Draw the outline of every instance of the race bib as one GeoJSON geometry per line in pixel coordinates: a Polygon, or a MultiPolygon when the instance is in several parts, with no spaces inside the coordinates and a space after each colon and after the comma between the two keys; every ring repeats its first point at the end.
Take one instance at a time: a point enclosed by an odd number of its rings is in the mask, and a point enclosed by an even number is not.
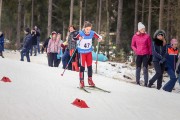
{"type": "Polygon", "coordinates": [[[82,39],[80,42],[79,46],[77,46],[81,49],[85,49],[86,50],[91,48],[92,46],[92,39],[82,39]]]}

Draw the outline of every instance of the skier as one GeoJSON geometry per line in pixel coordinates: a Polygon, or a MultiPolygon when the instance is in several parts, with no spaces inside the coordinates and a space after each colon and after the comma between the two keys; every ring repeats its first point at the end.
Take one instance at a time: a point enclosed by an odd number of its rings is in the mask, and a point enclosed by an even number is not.
{"type": "Polygon", "coordinates": [[[79,41],[80,39],[80,44],[78,46],[78,51],[80,54],[80,66],[81,64],[80,69],[79,75],[80,81],[80,88],[84,88],[84,76],[85,64],[87,65],[88,73],[88,84],[91,86],[95,86],[95,85],[92,79],[92,38],[94,37],[98,39],[98,43],[99,42],[102,40],[102,36],[98,35],[95,31],[91,30],[92,28],[92,24],[90,22],[86,22],[84,26],[84,29],[81,31],[79,33],[76,37],[79,41]]]}
{"type": "Polygon", "coordinates": [[[153,43],[152,47],[153,46],[152,50],[153,52],[152,51],[153,57],[153,64],[156,72],[154,76],[149,81],[148,88],[149,86],[150,88],[157,79],[157,89],[159,90],[162,86],[163,73],[165,68],[165,61],[166,47],[165,32],[164,30],[156,30],[156,33],[155,31],[153,39],[153,43]]]}
{"type": "Polygon", "coordinates": [[[148,81],[148,61],[150,57],[152,54],[151,38],[150,37],[146,32],[145,30],[145,26],[140,22],[138,24],[138,32],[133,36],[132,40],[131,47],[137,56],[136,59],[136,82],[139,86],[140,84],[140,78],[141,66],[143,62],[144,83],[144,87],[145,85],[147,88],[148,81]]]}
{"type": "Polygon", "coordinates": [[[178,41],[176,39],[172,39],[170,43],[171,44],[167,46],[166,61],[167,72],[170,77],[170,80],[164,85],[163,90],[167,91],[168,92],[172,92],[173,89],[177,80],[176,75],[176,64],[178,60],[178,51],[177,47],[178,45],[178,41]]]}

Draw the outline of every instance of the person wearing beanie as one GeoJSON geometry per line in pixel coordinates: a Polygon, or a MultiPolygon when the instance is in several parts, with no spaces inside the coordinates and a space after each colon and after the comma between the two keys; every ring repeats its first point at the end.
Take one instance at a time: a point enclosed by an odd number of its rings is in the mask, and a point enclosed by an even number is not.
{"type": "Polygon", "coordinates": [[[166,66],[167,72],[170,78],[170,80],[163,86],[163,90],[167,91],[168,92],[172,92],[173,89],[175,85],[177,80],[176,73],[176,64],[178,60],[178,48],[177,50],[178,43],[177,39],[173,39],[170,41],[170,45],[167,45],[167,47],[166,52],[167,50],[166,57],[166,66]]]}
{"type": "Polygon", "coordinates": [[[47,49],[47,53],[49,58],[49,62],[48,62],[50,67],[58,67],[58,61],[57,56],[60,45],[59,47],[59,40],[57,40],[57,33],[54,31],[51,33],[52,37],[49,41],[47,49]]]}
{"type": "Polygon", "coordinates": [[[3,54],[4,48],[4,36],[2,32],[0,30],[0,55],[3,59],[4,58],[3,54]]]}
{"type": "Polygon", "coordinates": [[[32,37],[30,33],[30,28],[27,28],[24,30],[25,36],[23,40],[23,46],[21,52],[21,57],[20,61],[24,61],[24,56],[26,56],[27,60],[27,62],[30,62],[30,59],[29,52],[31,48],[32,44],[32,37]]]}
{"type": "Polygon", "coordinates": [[[136,82],[139,86],[140,84],[140,77],[141,67],[143,63],[144,82],[144,86],[147,86],[148,82],[148,61],[150,57],[152,54],[152,46],[151,37],[147,34],[145,30],[145,26],[140,22],[138,24],[138,32],[136,32],[132,39],[131,46],[131,47],[136,55],[137,56],[136,59],[136,82]]]}
{"type": "Polygon", "coordinates": [[[163,74],[165,67],[165,62],[166,58],[165,60],[166,50],[166,41],[165,39],[166,35],[164,30],[156,30],[156,32],[155,32],[153,37],[152,52],[153,57],[152,59],[156,74],[155,72],[155,74],[149,81],[148,87],[150,87],[151,89],[151,87],[156,80],[157,80],[157,88],[158,90],[161,89],[162,85],[163,74]]]}

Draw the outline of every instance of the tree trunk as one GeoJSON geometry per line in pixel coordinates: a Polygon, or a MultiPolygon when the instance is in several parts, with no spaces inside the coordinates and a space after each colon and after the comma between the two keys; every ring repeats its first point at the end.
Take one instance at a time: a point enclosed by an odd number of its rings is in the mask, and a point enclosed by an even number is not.
{"type": "Polygon", "coordinates": [[[109,28],[110,30],[109,25],[110,27],[109,20],[109,0],[106,0],[106,10],[107,14],[106,12],[107,16],[107,21],[106,25],[107,23],[106,32],[106,36],[105,47],[105,51],[107,52],[107,56],[109,59],[109,37],[110,39],[109,34],[109,28]]]}
{"type": "Polygon", "coordinates": [[[73,17],[73,10],[74,4],[74,0],[71,0],[70,9],[70,18],[69,25],[72,25],[73,17]]]}
{"type": "Polygon", "coordinates": [[[82,0],[80,0],[80,13],[79,26],[79,30],[83,29],[82,28],[82,0]]]}
{"type": "Polygon", "coordinates": [[[164,0],[160,0],[160,4],[159,17],[159,29],[163,29],[163,18],[164,4],[164,0]]]}
{"type": "Polygon", "coordinates": [[[134,25],[134,33],[136,33],[137,29],[138,17],[138,0],[135,0],[135,12],[134,25]]]}
{"type": "Polygon", "coordinates": [[[18,13],[17,18],[18,16],[17,21],[17,30],[16,43],[16,48],[18,49],[20,46],[20,35],[21,31],[20,33],[21,29],[21,0],[18,0],[18,13]]]}
{"type": "Polygon", "coordinates": [[[151,25],[152,11],[152,0],[149,0],[149,8],[148,21],[148,33],[150,36],[151,32],[151,25]]]}
{"type": "Polygon", "coordinates": [[[98,31],[98,20],[99,10],[99,6],[100,0],[97,0],[96,13],[96,26],[95,30],[98,31]]]}
{"type": "MultiPolygon", "coordinates": [[[[99,6],[100,4],[99,9],[99,15],[98,28],[98,34],[100,34],[101,26],[101,18],[102,4],[102,0],[100,0],[100,2],[99,6]]],[[[98,60],[99,46],[99,41],[97,45],[96,58],[96,64],[98,60]]],[[[96,69],[95,73],[97,73],[97,63],[96,65],[96,69]]]]}
{"type": "Polygon", "coordinates": [[[49,37],[50,33],[51,34],[52,20],[52,0],[49,0],[48,13],[48,32],[47,36],[49,37]]]}
{"type": "Polygon", "coordinates": [[[32,0],[32,4],[31,13],[31,30],[33,28],[34,24],[34,0],[32,0]]]}
{"type": "Polygon", "coordinates": [[[121,32],[122,22],[122,18],[123,4],[123,0],[118,0],[118,12],[117,25],[116,39],[116,49],[119,51],[121,47],[121,32]]]}
{"type": "Polygon", "coordinates": [[[142,15],[141,22],[144,23],[144,12],[145,0],[143,0],[142,5],[142,15]]]}
{"type": "MultiPolygon", "coordinates": [[[[179,44],[180,42],[180,0],[178,0],[178,4],[177,13],[177,37],[179,44]]],[[[178,49],[180,47],[180,43],[179,45],[178,49]]]]}
{"type": "Polygon", "coordinates": [[[170,1],[168,0],[168,4],[167,17],[167,24],[166,37],[169,41],[170,38],[169,34],[170,30],[170,20],[171,22],[170,17],[170,1]]]}
{"type": "Polygon", "coordinates": [[[2,12],[2,0],[0,0],[0,31],[1,29],[1,24],[2,12]]]}
{"type": "Polygon", "coordinates": [[[100,34],[101,24],[101,17],[102,5],[102,0],[100,0],[99,13],[99,17],[98,21],[99,19],[98,24],[98,34],[100,34]]]}
{"type": "Polygon", "coordinates": [[[84,0],[84,20],[85,22],[87,18],[86,17],[87,11],[86,13],[87,7],[87,0],[84,0]]]}

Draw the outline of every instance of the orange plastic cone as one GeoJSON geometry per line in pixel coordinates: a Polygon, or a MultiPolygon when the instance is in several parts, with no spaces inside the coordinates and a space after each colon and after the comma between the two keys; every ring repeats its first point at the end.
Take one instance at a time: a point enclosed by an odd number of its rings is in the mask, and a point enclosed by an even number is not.
{"type": "Polygon", "coordinates": [[[1,80],[1,81],[6,82],[11,82],[11,80],[7,77],[3,77],[1,80]]]}
{"type": "Polygon", "coordinates": [[[72,104],[80,108],[89,108],[85,101],[80,99],[76,98],[72,104]]]}

